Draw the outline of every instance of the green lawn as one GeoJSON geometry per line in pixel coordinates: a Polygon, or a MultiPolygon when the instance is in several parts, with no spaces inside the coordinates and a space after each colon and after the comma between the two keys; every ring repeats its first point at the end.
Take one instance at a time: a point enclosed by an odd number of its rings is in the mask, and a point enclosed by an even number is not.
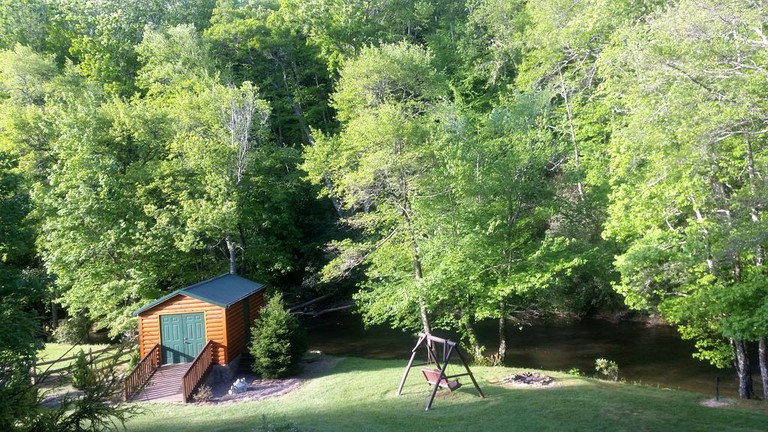
{"type": "Polygon", "coordinates": [[[507,368],[473,367],[487,398],[479,399],[466,376],[461,379],[464,386],[454,393],[440,391],[431,411],[422,410],[429,391],[418,369],[413,370],[401,396],[395,394],[405,362],[350,358],[343,360],[330,372],[309,382],[289,395],[269,400],[211,405],[145,404],[148,412],[127,422],[127,430],[152,432],[169,430],[210,432],[221,431],[259,431],[265,416],[271,423],[282,424],[289,422],[302,430],[317,431],[548,431],[699,431],[764,431],[768,422],[768,402],[741,402],[726,408],[710,408],[699,405],[706,395],[609,382],[549,372],[559,383],[557,387],[541,389],[522,389],[503,387],[492,383],[519,370],[507,368]]]}
{"type": "MultiPolygon", "coordinates": [[[[41,362],[57,360],[63,356],[65,358],[75,356],[81,349],[86,353],[88,353],[90,349],[94,351],[100,350],[109,346],[105,344],[91,345],[77,345],[73,347],[71,344],[52,343],[46,343],[44,349],[38,352],[37,360],[41,362]]],[[[71,363],[71,361],[63,362],[61,366],[71,363]]]]}

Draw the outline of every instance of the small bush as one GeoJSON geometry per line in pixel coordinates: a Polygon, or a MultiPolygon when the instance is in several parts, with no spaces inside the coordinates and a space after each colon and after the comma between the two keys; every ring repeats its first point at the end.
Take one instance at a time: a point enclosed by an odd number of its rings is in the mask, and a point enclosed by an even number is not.
{"type": "Polygon", "coordinates": [[[619,371],[617,363],[614,361],[601,358],[597,358],[595,364],[595,368],[598,373],[608,377],[614,381],[618,381],[619,371]]]}
{"type": "Polygon", "coordinates": [[[582,372],[577,368],[572,368],[567,371],[567,374],[574,376],[582,376],[582,372]]]}
{"type": "Polygon", "coordinates": [[[253,371],[266,378],[281,378],[300,372],[299,364],[307,348],[306,336],[297,318],[287,311],[280,294],[272,297],[266,306],[261,311],[260,317],[255,321],[252,333],[250,352],[254,358],[253,371]]]}
{"type": "Polygon", "coordinates": [[[490,366],[495,367],[504,366],[502,359],[500,354],[496,353],[489,356],[484,357],[483,359],[484,361],[482,365],[485,366],[490,366]]]}
{"type": "Polygon", "coordinates": [[[94,386],[97,379],[96,373],[89,363],[85,353],[81,349],[70,367],[72,374],[72,386],[77,389],[83,390],[94,386]]]}
{"type": "Polygon", "coordinates": [[[90,326],[90,321],[84,314],[79,314],[65,320],[54,330],[53,335],[54,340],[59,343],[70,344],[80,344],[86,339],[90,326]]]}
{"type": "Polygon", "coordinates": [[[213,391],[211,387],[206,385],[201,385],[194,394],[193,398],[195,402],[208,402],[212,399],[213,395],[213,391]]]}

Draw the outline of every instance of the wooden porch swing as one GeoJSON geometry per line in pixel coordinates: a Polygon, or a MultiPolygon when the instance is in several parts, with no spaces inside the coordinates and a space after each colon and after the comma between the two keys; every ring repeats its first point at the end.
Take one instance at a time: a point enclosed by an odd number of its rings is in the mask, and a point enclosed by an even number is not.
{"type": "Polygon", "coordinates": [[[411,356],[400,383],[397,394],[400,395],[410,370],[414,365],[414,361],[418,351],[423,345],[427,351],[427,362],[415,366],[424,366],[421,370],[427,382],[433,387],[425,406],[425,410],[430,410],[438,389],[439,388],[446,388],[451,391],[458,389],[461,385],[458,380],[453,379],[463,376],[469,376],[475,388],[480,396],[484,399],[484,395],[473,375],[464,356],[456,342],[423,333],[419,333],[419,338],[413,350],[411,356]],[[466,370],[466,372],[457,374],[447,375],[446,370],[449,364],[451,357],[455,352],[466,370]],[[442,345],[442,356],[438,359],[435,347],[436,343],[442,345]]]}

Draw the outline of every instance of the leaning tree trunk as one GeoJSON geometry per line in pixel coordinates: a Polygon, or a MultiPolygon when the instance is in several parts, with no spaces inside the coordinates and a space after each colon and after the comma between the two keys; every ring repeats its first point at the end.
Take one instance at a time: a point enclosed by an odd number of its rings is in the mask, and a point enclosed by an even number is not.
{"type": "Polygon", "coordinates": [[[761,374],[761,378],[763,390],[763,396],[764,400],[768,400],[768,362],[766,359],[766,337],[762,337],[759,341],[759,352],[758,357],[760,370],[761,374]]]}
{"type": "MultiPolygon", "coordinates": [[[[756,198],[756,186],[755,181],[757,177],[757,173],[755,169],[754,156],[749,134],[745,132],[746,156],[747,168],[752,205],[750,209],[751,219],[753,223],[759,224],[761,219],[759,202],[756,198]]],[[[759,339],[758,361],[760,369],[764,400],[768,400],[768,362],[766,359],[766,337],[764,336],[759,339]]],[[[755,267],[762,268],[764,264],[764,249],[761,243],[756,246],[755,267]]]]}
{"type": "Polygon", "coordinates": [[[476,332],[470,321],[469,317],[462,312],[462,321],[469,340],[469,342],[473,351],[473,355],[475,359],[481,359],[483,356],[482,348],[479,343],[476,332]]]}
{"type": "Polygon", "coordinates": [[[743,340],[732,340],[732,344],[734,348],[736,356],[735,363],[738,377],[739,397],[743,399],[750,399],[753,394],[752,376],[748,353],[747,342],[743,340]]]}
{"type": "MultiPolygon", "coordinates": [[[[315,142],[311,129],[309,127],[300,104],[291,96],[293,93],[289,84],[287,66],[281,61],[277,61],[282,71],[284,89],[286,93],[288,100],[290,106],[299,123],[299,127],[306,139],[309,145],[314,146],[315,142]]],[[[331,202],[339,217],[344,217],[345,213],[340,199],[336,196],[330,176],[327,173],[322,177],[330,197],[331,202]]]]}
{"type": "MultiPolygon", "coordinates": [[[[418,298],[419,311],[424,333],[428,335],[432,334],[426,306],[422,296],[420,294],[418,298]]],[[[423,278],[422,268],[420,258],[418,252],[418,248],[414,242],[413,247],[413,254],[414,252],[413,261],[414,277],[417,283],[420,283],[423,278]]]]}
{"type": "Polygon", "coordinates": [[[565,106],[570,135],[573,147],[573,164],[576,171],[577,180],[576,183],[579,201],[583,202],[585,198],[583,186],[581,181],[580,156],[579,148],[574,126],[574,121],[571,102],[568,96],[568,91],[561,71],[559,73],[561,93],[560,94],[563,98],[564,104],[565,106]]]}
{"type": "Polygon", "coordinates": [[[422,323],[424,333],[428,335],[432,334],[429,320],[425,304],[423,298],[421,296],[418,300],[420,316],[422,323]]]}
{"type": "MultiPolygon", "coordinates": [[[[407,225],[410,238],[410,242],[412,254],[412,263],[414,275],[414,278],[418,287],[423,279],[423,271],[420,256],[419,247],[413,231],[413,226],[408,209],[409,208],[407,198],[402,208],[402,215],[407,225]]],[[[420,292],[418,298],[419,311],[424,333],[428,335],[432,334],[428,315],[425,302],[420,292]]],[[[405,190],[407,191],[407,186],[404,186],[405,190]]],[[[402,194],[407,197],[407,193],[402,194]]]]}

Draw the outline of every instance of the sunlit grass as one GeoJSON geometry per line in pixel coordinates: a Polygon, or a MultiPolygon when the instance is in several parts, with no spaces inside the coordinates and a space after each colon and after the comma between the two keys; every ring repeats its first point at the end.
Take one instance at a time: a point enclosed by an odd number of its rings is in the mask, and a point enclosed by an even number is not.
{"type": "MultiPolygon", "coordinates": [[[[109,345],[103,344],[85,345],[76,345],[56,343],[46,343],[44,348],[36,354],[38,362],[42,362],[58,360],[60,358],[67,358],[78,354],[81,349],[87,354],[89,350],[96,351],[106,348],[109,345]]],[[[72,360],[61,362],[61,365],[57,365],[57,367],[61,366],[63,367],[72,362],[72,360]]]]}
{"type": "Polygon", "coordinates": [[[760,402],[735,404],[724,408],[710,408],[699,405],[707,397],[701,394],[602,381],[559,373],[545,372],[557,380],[557,386],[543,389],[518,389],[495,384],[498,380],[520,370],[512,368],[473,367],[473,371],[486,395],[486,399],[479,398],[467,377],[461,378],[463,387],[455,392],[440,391],[431,411],[425,413],[424,408],[429,389],[416,368],[411,373],[401,396],[395,394],[404,366],[402,362],[350,358],[341,361],[335,369],[286,396],[262,401],[229,403],[216,405],[147,404],[149,412],[128,422],[128,431],[182,430],[187,431],[253,431],[262,426],[264,416],[272,423],[290,423],[304,430],[319,431],[467,431],[622,430],[632,431],[699,430],[763,431],[768,423],[768,404],[760,402]]]}

